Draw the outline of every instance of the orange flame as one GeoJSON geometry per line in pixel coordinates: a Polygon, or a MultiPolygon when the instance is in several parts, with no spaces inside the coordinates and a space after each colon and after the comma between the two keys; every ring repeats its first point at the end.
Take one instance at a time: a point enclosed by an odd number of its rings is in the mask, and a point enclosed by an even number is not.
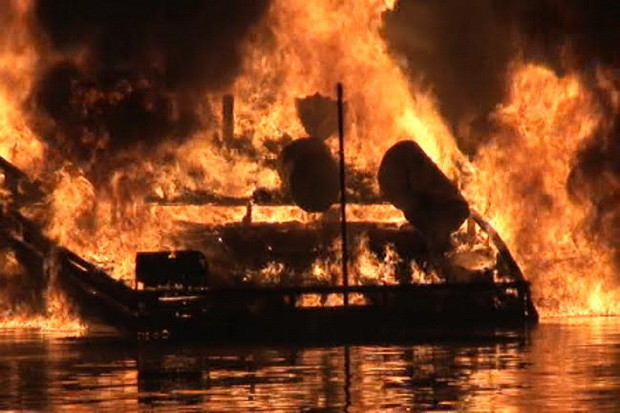
{"type": "Polygon", "coordinates": [[[9,0],[12,4],[6,9],[12,11],[2,18],[3,33],[0,37],[0,156],[12,162],[19,167],[34,174],[40,171],[44,154],[44,147],[30,128],[27,121],[22,112],[22,106],[30,91],[35,75],[35,66],[37,62],[37,57],[28,28],[28,24],[32,2],[21,0],[9,0]]]}
{"type": "Polygon", "coordinates": [[[536,300],[544,315],[563,314],[606,314],[619,312],[618,290],[614,278],[611,252],[586,233],[588,208],[569,199],[567,181],[577,154],[603,120],[593,97],[576,73],[560,77],[550,70],[533,64],[516,64],[511,73],[509,98],[494,113],[498,126],[498,131],[487,146],[483,148],[475,164],[477,172],[475,182],[467,188],[467,195],[491,220],[514,252],[527,277],[533,281],[536,300]]]}
{"type": "Polygon", "coordinates": [[[403,138],[414,137],[427,153],[449,174],[455,175],[453,160],[461,157],[456,145],[443,121],[436,110],[432,96],[411,85],[403,71],[390,55],[380,32],[383,22],[381,13],[395,6],[395,1],[367,0],[363,5],[358,2],[289,0],[273,2],[268,21],[276,42],[270,46],[265,39],[259,39],[248,45],[245,72],[236,82],[234,91],[241,101],[236,130],[252,132],[256,147],[266,140],[280,137],[284,132],[296,137],[305,135],[295,112],[295,98],[311,95],[317,92],[327,96],[335,96],[334,84],[339,81],[343,82],[347,96],[347,116],[350,122],[347,133],[349,164],[361,171],[375,171],[387,148],[403,138]]]}
{"type": "MultiPolygon", "coordinates": [[[[219,128],[211,124],[180,145],[166,144],[153,156],[127,153],[136,160],[111,174],[106,188],[97,188],[75,167],[67,164],[46,180],[55,188],[48,202],[47,233],[63,245],[109,270],[116,277],[132,284],[135,253],[142,250],[185,248],[185,241],[175,238],[180,222],[189,221],[213,225],[241,221],[247,212],[245,207],[197,206],[166,207],[147,204],[143,198],[153,193],[169,199],[187,190],[207,189],[218,194],[249,198],[256,187],[278,188],[279,176],[267,163],[275,156],[266,149],[270,141],[306,135],[295,111],[295,99],[318,93],[333,97],[336,81],[345,84],[347,107],[347,162],[351,168],[374,176],[384,152],[397,141],[413,137],[446,174],[459,182],[471,203],[489,218],[514,252],[527,277],[533,281],[536,301],[546,315],[619,313],[611,252],[587,234],[584,223],[589,210],[568,198],[566,182],[577,153],[603,121],[594,98],[576,73],[561,77],[541,66],[516,63],[508,77],[511,92],[493,115],[498,130],[472,163],[466,160],[437,109],[432,94],[411,83],[406,72],[390,54],[382,35],[382,13],[395,7],[397,0],[274,0],[265,23],[246,45],[244,69],[229,92],[237,98],[235,138],[249,141],[256,156],[221,147],[215,136],[219,128]],[[173,162],[159,162],[173,154],[173,162]]],[[[30,174],[41,175],[46,147],[31,130],[22,104],[31,91],[38,59],[29,28],[32,2],[11,0],[13,8],[0,37],[0,154],[30,174]]],[[[318,217],[301,212],[297,207],[254,207],[254,222],[297,221],[312,224],[318,217]]],[[[349,219],[403,223],[402,213],[390,206],[351,206],[349,219]]],[[[356,262],[358,272],[387,282],[392,280],[384,273],[395,257],[380,263],[363,245],[356,262]]],[[[331,276],[327,264],[315,263],[313,271],[320,279],[331,276]]],[[[281,268],[274,262],[263,275],[277,279],[281,268]]],[[[216,106],[219,96],[205,96],[205,106],[216,106]]]]}

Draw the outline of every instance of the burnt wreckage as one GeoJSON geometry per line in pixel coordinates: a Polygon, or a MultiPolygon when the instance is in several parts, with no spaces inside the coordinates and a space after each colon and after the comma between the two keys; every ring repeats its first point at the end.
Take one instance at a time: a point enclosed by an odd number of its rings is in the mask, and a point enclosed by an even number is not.
{"type": "MultiPolygon", "coordinates": [[[[311,138],[296,139],[281,148],[277,166],[284,189],[277,195],[258,189],[248,205],[248,213],[242,222],[215,226],[194,226],[185,234],[212,246],[207,257],[199,250],[142,252],[136,256],[135,283],[132,287],[111,277],[103,270],[46,237],[40,227],[20,213],[20,207],[44,197],[43,191],[22,172],[0,157],[5,189],[11,193],[10,201],[5,201],[0,218],[4,247],[12,249],[38,283],[47,283],[52,268],[56,283],[62,287],[83,319],[106,323],[126,333],[143,339],[268,340],[347,340],[404,339],[441,326],[519,326],[538,321],[538,314],[531,300],[530,287],[501,238],[481,216],[474,212],[452,183],[414,141],[400,141],[386,152],[377,175],[383,198],[402,211],[410,225],[398,225],[373,222],[346,222],[336,219],[329,210],[339,197],[338,164],[323,140],[333,134],[334,122],[324,121],[329,116],[323,107],[334,102],[316,95],[298,102],[300,117],[311,138]],[[332,274],[329,281],[311,276],[311,265],[320,256],[324,256],[338,236],[366,240],[368,250],[385,259],[388,245],[398,254],[392,282],[359,276],[350,283],[345,254],[342,279],[332,274]],[[251,222],[251,204],[279,205],[292,203],[307,211],[324,213],[324,219],[310,227],[296,222],[268,223],[251,222]],[[280,262],[283,269],[277,283],[246,276],[271,262],[280,262]],[[482,237],[485,241],[477,249],[474,244],[482,237]]],[[[224,138],[232,132],[232,97],[224,98],[224,138]]],[[[219,199],[222,204],[247,204],[249,200],[219,199]]]]}

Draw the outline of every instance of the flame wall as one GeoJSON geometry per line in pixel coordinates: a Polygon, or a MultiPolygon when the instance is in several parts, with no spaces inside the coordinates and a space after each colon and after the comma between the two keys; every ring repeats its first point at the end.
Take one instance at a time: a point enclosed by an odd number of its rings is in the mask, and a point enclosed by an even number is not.
{"type": "MultiPolygon", "coordinates": [[[[580,2],[455,0],[445,2],[306,0],[208,2],[192,1],[181,11],[174,1],[109,3],[104,1],[10,0],[0,5],[0,18],[5,29],[0,37],[0,154],[42,181],[52,195],[46,204],[24,211],[42,223],[53,238],[109,269],[119,278],[132,279],[134,252],[146,249],[187,247],[176,235],[179,217],[210,222],[240,221],[243,209],[158,208],[143,201],[150,194],[170,198],[187,191],[206,190],[232,196],[249,196],[256,187],[274,188],[280,184],[273,164],[281,145],[305,134],[295,111],[295,99],[317,93],[333,98],[335,82],[344,82],[347,102],[347,160],[350,170],[373,177],[385,150],[399,140],[412,137],[463,190],[472,204],[490,219],[509,244],[530,280],[543,314],[617,313],[615,201],[620,195],[613,153],[617,150],[618,78],[614,70],[618,57],[610,46],[618,34],[606,2],[584,9],[580,2]],[[225,141],[220,132],[219,101],[225,92],[236,95],[235,137],[225,141]]],[[[262,218],[273,221],[298,220],[312,222],[315,218],[284,207],[262,218]]],[[[380,217],[390,221],[401,219],[392,209],[380,217]]]]}

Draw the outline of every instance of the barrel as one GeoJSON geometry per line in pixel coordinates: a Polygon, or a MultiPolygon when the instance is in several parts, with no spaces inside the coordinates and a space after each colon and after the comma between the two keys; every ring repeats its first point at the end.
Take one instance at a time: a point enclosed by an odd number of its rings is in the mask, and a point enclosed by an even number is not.
{"type": "Polygon", "coordinates": [[[294,141],[283,148],[278,160],[278,170],[284,191],[289,195],[294,203],[307,212],[325,212],[337,200],[339,191],[338,166],[329,149],[322,140],[315,138],[302,138],[294,141]]]}
{"type": "Polygon", "coordinates": [[[396,143],[386,152],[381,162],[378,177],[380,189],[385,199],[404,212],[406,219],[426,236],[435,240],[445,241],[453,231],[457,230],[469,215],[469,206],[456,187],[431,159],[425,153],[415,141],[407,140],[396,143]]]}

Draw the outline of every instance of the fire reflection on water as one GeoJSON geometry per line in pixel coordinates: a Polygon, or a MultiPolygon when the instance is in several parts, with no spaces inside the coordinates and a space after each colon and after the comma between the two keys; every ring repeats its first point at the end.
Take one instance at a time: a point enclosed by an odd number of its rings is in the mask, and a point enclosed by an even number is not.
{"type": "Polygon", "coordinates": [[[620,386],[620,355],[617,344],[620,325],[616,318],[585,317],[562,320],[552,318],[534,330],[531,336],[531,345],[514,353],[518,357],[513,357],[496,348],[492,357],[496,365],[505,367],[497,370],[481,371],[472,375],[470,388],[473,393],[480,392],[480,397],[470,397],[468,403],[472,410],[481,411],[500,407],[516,411],[529,411],[554,406],[555,410],[607,410],[612,411],[618,409],[617,393],[620,386]]]}
{"type": "Polygon", "coordinates": [[[535,330],[476,336],[470,331],[460,339],[404,345],[307,348],[275,348],[257,347],[217,348],[188,344],[174,346],[158,345],[139,346],[103,337],[77,340],[57,339],[44,335],[20,331],[2,333],[0,344],[0,369],[3,373],[0,400],[0,409],[120,409],[131,411],[147,408],[176,409],[180,408],[262,410],[344,409],[347,405],[351,411],[381,411],[392,409],[480,411],[523,411],[544,410],[615,411],[620,407],[617,395],[620,390],[620,325],[615,318],[588,318],[563,322],[557,321],[543,322],[535,330]]]}

